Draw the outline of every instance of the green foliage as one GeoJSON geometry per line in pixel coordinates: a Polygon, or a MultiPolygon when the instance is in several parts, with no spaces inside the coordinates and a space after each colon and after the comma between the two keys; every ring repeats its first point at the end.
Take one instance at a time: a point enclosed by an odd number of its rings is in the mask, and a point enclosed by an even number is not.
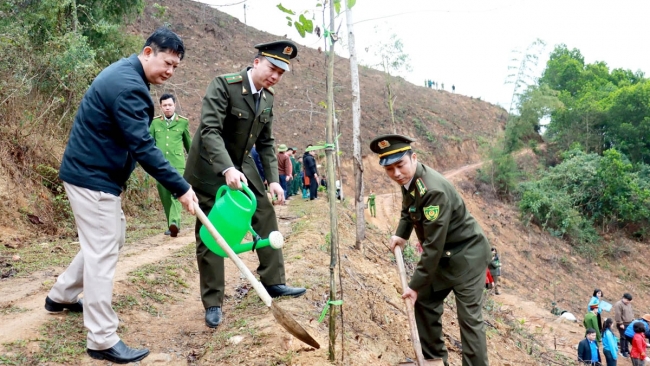
{"type": "Polygon", "coordinates": [[[519,207],[525,220],[535,222],[548,230],[554,235],[568,239],[583,253],[598,253],[595,249],[601,242],[592,223],[607,227],[624,228],[629,225],[641,228],[640,232],[645,233],[650,227],[650,190],[645,182],[621,153],[613,149],[606,151],[603,157],[593,153],[587,154],[577,148],[563,154],[564,162],[544,172],[540,179],[520,184],[519,189],[521,196],[519,207]]]}
{"type": "Polygon", "coordinates": [[[573,142],[578,141],[583,145],[586,151],[601,154],[610,147],[614,147],[634,162],[650,163],[650,123],[650,82],[640,70],[634,73],[629,70],[615,69],[610,71],[606,63],[601,61],[586,65],[582,55],[578,49],[569,50],[565,45],[560,45],[552,52],[539,84],[548,86],[556,92],[563,106],[552,111],[550,124],[546,134],[551,141],[559,145],[561,149],[567,149],[573,142]]]}
{"type": "Polygon", "coordinates": [[[517,164],[514,158],[504,147],[504,142],[501,138],[494,146],[490,148],[488,155],[489,161],[478,170],[478,179],[490,185],[495,193],[503,197],[511,195],[515,191],[520,175],[517,164]]]}

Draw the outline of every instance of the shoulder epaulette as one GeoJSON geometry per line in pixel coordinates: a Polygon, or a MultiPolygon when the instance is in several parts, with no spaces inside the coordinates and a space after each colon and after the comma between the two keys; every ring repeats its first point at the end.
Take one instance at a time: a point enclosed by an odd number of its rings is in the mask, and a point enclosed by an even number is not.
{"type": "Polygon", "coordinates": [[[272,94],[273,96],[274,94],[274,89],[271,87],[270,87],[266,89],[272,94]]]}
{"type": "Polygon", "coordinates": [[[416,182],[416,186],[419,192],[421,198],[427,191],[427,188],[422,179],[423,178],[417,178],[416,182]]]}
{"type": "Polygon", "coordinates": [[[162,119],[162,115],[157,115],[159,116],[156,116],[152,119],[162,119]]]}
{"type": "Polygon", "coordinates": [[[241,82],[243,80],[242,76],[238,73],[233,73],[235,74],[231,74],[223,75],[224,78],[228,84],[232,84],[241,82]]]}
{"type": "Polygon", "coordinates": [[[178,118],[182,118],[183,119],[188,120],[188,118],[180,115],[178,115],[178,118]]]}

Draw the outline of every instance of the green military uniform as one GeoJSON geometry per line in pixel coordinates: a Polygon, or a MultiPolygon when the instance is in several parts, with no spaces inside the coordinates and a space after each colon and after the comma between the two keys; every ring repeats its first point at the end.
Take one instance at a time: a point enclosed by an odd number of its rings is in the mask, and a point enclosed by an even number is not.
{"type": "Polygon", "coordinates": [[[368,196],[367,204],[368,202],[369,209],[372,217],[376,217],[376,210],[375,201],[376,197],[374,193],[373,193],[368,196]]]}
{"type": "Polygon", "coordinates": [[[583,324],[586,330],[587,329],[591,328],[596,331],[596,340],[599,344],[600,343],[602,338],[598,320],[597,316],[593,311],[589,311],[585,316],[583,320],[583,324]]]}
{"type": "Polygon", "coordinates": [[[300,174],[301,164],[295,159],[293,155],[290,157],[292,165],[293,178],[290,184],[291,188],[290,191],[290,195],[295,195],[299,192],[300,188],[300,174]]]}
{"type": "MultiPolygon", "coordinates": [[[[189,131],[189,123],[188,119],[175,113],[168,121],[163,115],[154,118],[150,127],[150,134],[154,139],[158,148],[162,151],[163,155],[178,172],[182,175],[185,169],[185,152],[189,152],[191,143],[191,139],[189,131]]],[[[180,227],[182,206],[174,196],[158,182],[157,187],[164,209],[168,227],[173,223],[180,227]]]]}
{"type": "MultiPolygon", "coordinates": [[[[184,177],[192,186],[198,197],[201,209],[206,213],[212,209],[218,188],[226,183],[224,171],[232,167],[241,171],[247,178],[249,187],[257,198],[257,209],[253,216],[251,224],[255,231],[264,239],[273,231],[278,230],[277,219],[271,202],[268,198],[262,181],[250,153],[254,144],[264,168],[265,177],[269,184],[279,182],[277,157],[274,149],[275,141],[272,134],[274,89],[262,89],[257,96],[253,96],[253,84],[249,78],[248,67],[239,73],[217,76],[209,85],[203,100],[201,121],[192,143],[184,177]],[[256,98],[259,104],[256,109],[256,98]]],[[[224,293],[224,264],[223,259],[210,251],[202,242],[199,235],[201,224],[197,219],[196,226],[197,258],[200,275],[200,285],[203,304],[206,309],[222,305],[224,293]]],[[[257,271],[263,284],[267,286],[285,284],[285,271],[282,250],[265,247],[256,250],[260,262],[257,271]]],[[[287,46],[284,51],[294,52],[298,52],[287,46]]],[[[267,58],[272,56],[262,52],[267,58]]]]}
{"type": "MultiPolygon", "coordinates": [[[[409,183],[402,187],[402,204],[401,217],[395,235],[408,240],[414,228],[424,250],[408,286],[418,294],[414,310],[423,353],[426,359],[443,358],[447,366],[447,352],[444,342],[442,328],[442,317],[445,299],[452,290],[455,294],[462,345],[462,366],[488,366],[486,339],[481,310],[481,301],[485,284],[486,270],[491,257],[489,243],[480,226],[466,208],[463,200],[451,183],[435,170],[418,162],[415,174],[409,183]]],[[[411,138],[398,135],[377,136],[371,143],[371,150],[379,154],[382,166],[390,165],[400,160],[410,149],[411,138]]]]}

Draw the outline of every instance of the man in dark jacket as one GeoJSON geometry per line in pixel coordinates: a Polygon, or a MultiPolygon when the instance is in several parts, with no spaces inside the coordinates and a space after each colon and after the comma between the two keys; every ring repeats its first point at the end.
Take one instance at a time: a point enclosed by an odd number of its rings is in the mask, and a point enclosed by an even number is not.
{"type": "MultiPolygon", "coordinates": [[[[314,157],[315,151],[305,151],[303,157],[303,161],[305,173],[305,176],[309,178],[309,182],[310,200],[314,200],[317,196],[318,182],[318,174],[317,165],[314,157]]],[[[312,147],[311,143],[307,148],[312,147]]]]}
{"type": "Polygon", "coordinates": [[[578,361],[583,364],[590,365],[601,365],[601,359],[596,339],[597,333],[594,328],[587,329],[585,338],[579,343],[578,348],[578,361]]]}
{"type": "Polygon", "coordinates": [[[122,342],[116,332],[119,320],[111,305],[114,275],[119,251],[125,240],[125,220],[121,207],[120,195],[137,162],[152,176],[171,192],[190,213],[194,214],[193,203],[199,201],[189,185],[170,164],[157,147],[148,130],[154,115],[154,105],[149,93],[149,84],[161,84],[171,77],[184,55],[183,41],[168,28],[158,28],[147,40],[140,54],[119,60],[102,71],[95,79],[81,101],[63,157],[59,175],[63,182],[76,221],[81,249],[65,272],[60,275],[46,298],[45,309],[51,312],[71,311],[84,313],[84,325],[87,329],[87,353],[93,358],[118,363],[137,362],[148,355],[148,349],[132,349],[122,342]],[[83,302],[77,296],[84,292],[83,302]]]}

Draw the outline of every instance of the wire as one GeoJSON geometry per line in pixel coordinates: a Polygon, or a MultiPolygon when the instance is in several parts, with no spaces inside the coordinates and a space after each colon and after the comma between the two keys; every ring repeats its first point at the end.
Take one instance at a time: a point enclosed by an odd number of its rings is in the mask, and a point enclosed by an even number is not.
{"type": "Polygon", "coordinates": [[[224,7],[238,5],[244,3],[245,3],[249,0],[243,0],[235,3],[219,5],[215,4],[206,4],[209,5],[211,7],[217,8],[218,7],[224,7]]]}

